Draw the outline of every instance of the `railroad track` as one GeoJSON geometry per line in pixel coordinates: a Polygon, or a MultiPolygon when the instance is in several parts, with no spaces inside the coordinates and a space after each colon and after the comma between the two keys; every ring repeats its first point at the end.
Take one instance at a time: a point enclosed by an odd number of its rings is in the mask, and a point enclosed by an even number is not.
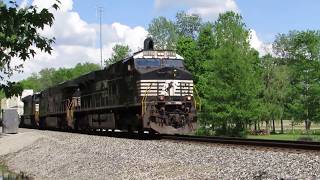
{"type": "MultiPolygon", "coordinates": [[[[85,131],[87,132],[79,131],[61,131],[64,132],[75,133],[91,135],[101,136],[105,136],[119,138],[133,139],[146,140],[174,140],[178,141],[201,142],[211,143],[224,144],[243,145],[252,146],[258,146],[262,147],[281,148],[294,149],[313,150],[320,150],[320,142],[298,141],[276,140],[253,139],[249,139],[232,137],[205,136],[186,135],[182,135],[174,134],[176,135],[166,134],[142,134],[126,132],[94,131],[85,131]]],[[[52,130],[54,129],[49,129],[52,130]]]]}
{"type": "Polygon", "coordinates": [[[282,148],[296,149],[313,150],[320,150],[320,142],[295,141],[275,140],[269,140],[253,139],[249,139],[230,137],[217,137],[203,136],[181,135],[160,135],[161,139],[172,140],[184,141],[201,142],[211,143],[228,144],[240,145],[259,146],[263,147],[282,148]]]}

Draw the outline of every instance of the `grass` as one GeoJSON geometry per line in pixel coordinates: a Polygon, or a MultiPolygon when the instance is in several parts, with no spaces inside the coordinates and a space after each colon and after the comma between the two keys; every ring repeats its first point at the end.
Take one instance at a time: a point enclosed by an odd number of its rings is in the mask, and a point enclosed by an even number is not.
{"type": "Polygon", "coordinates": [[[272,134],[268,135],[248,135],[247,138],[250,139],[261,139],[278,140],[291,140],[295,141],[300,139],[301,138],[312,138],[313,141],[320,141],[320,135],[315,135],[299,134],[272,134]]]}

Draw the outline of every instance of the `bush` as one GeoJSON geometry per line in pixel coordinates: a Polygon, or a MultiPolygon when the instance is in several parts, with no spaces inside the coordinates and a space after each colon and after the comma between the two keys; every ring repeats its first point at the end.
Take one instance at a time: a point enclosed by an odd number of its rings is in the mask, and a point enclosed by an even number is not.
{"type": "Polygon", "coordinates": [[[310,130],[310,134],[315,135],[320,135],[320,130],[310,130]]]}
{"type": "Polygon", "coordinates": [[[252,130],[249,132],[247,132],[251,135],[267,135],[267,131],[264,129],[260,129],[262,130],[252,130]]]}
{"type": "Polygon", "coordinates": [[[303,136],[301,137],[300,137],[296,140],[299,141],[309,141],[309,142],[313,141],[313,138],[311,137],[303,136]]]}
{"type": "Polygon", "coordinates": [[[220,128],[216,129],[215,134],[217,136],[224,136],[237,137],[246,138],[248,133],[248,131],[244,128],[240,128],[235,127],[231,128],[220,128]]]}
{"type": "Polygon", "coordinates": [[[210,131],[211,130],[205,127],[201,126],[196,130],[195,135],[203,136],[207,136],[211,135],[210,131]]]}

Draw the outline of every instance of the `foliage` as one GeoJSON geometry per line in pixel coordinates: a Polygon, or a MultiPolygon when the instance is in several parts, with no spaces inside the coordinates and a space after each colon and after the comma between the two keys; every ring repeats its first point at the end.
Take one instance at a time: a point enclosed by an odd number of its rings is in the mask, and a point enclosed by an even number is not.
{"type": "Polygon", "coordinates": [[[155,49],[163,50],[168,49],[175,49],[178,35],[177,37],[176,28],[174,22],[171,21],[162,16],[152,20],[152,21],[149,25],[148,29],[149,35],[153,37],[155,49]]]}
{"type": "Polygon", "coordinates": [[[292,70],[290,83],[292,89],[290,94],[291,98],[288,104],[291,115],[294,119],[305,120],[306,129],[310,129],[311,122],[319,122],[320,118],[320,68],[320,31],[307,31],[291,31],[287,34],[280,34],[277,36],[273,46],[275,53],[281,58],[279,59],[280,63],[288,65],[292,70]]]}
{"type": "MultiPolygon", "coordinates": [[[[211,24],[204,24],[200,30],[198,38],[196,42],[197,42],[198,59],[196,63],[194,64],[195,68],[194,75],[195,73],[195,82],[197,83],[199,80],[200,76],[204,73],[205,73],[205,63],[208,63],[208,61],[213,59],[213,56],[212,51],[214,50],[216,42],[214,37],[213,30],[213,25],[211,24]]],[[[201,88],[199,93],[202,95],[204,92],[201,91],[201,88]]]]}
{"type": "MultiPolygon", "coordinates": [[[[270,120],[281,119],[283,118],[286,111],[286,103],[289,97],[290,89],[289,77],[291,72],[287,65],[276,64],[278,60],[269,54],[261,58],[261,66],[263,69],[261,76],[261,80],[263,83],[263,87],[261,92],[260,111],[260,120],[266,121],[268,126],[270,120]]],[[[266,127],[267,131],[269,130],[269,127],[266,127]]]]}
{"type": "Polygon", "coordinates": [[[202,20],[200,16],[196,14],[193,14],[189,15],[182,11],[183,12],[178,12],[176,15],[176,20],[175,24],[176,28],[176,31],[179,36],[187,37],[189,38],[196,39],[198,33],[202,24],[202,20]]]}
{"type": "Polygon", "coordinates": [[[199,15],[193,14],[190,15],[182,11],[177,13],[175,21],[171,21],[164,17],[160,17],[153,19],[148,28],[149,35],[152,36],[155,43],[155,48],[161,50],[174,50],[178,47],[177,43],[181,43],[181,38],[190,39],[195,40],[197,37],[200,29],[202,25],[202,20],[199,15]]]}
{"type": "Polygon", "coordinates": [[[259,58],[259,53],[250,46],[250,33],[242,19],[241,15],[231,12],[220,14],[218,19],[214,22],[203,23],[200,17],[196,15],[189,15],[184,12],[178,12],[174,21],[170,21],[163,17],[154,19],[149,26],[149,34],[154,38],[159,49],[165,49],[169,46],[175,48],[178,54],[184,56],[184,63],[188,71],[192,72],[195,84],[194,88],[198,90],[201,99],[203,111],[200,118],[201,126],[197,133],[206,134],[213,131],[217,135],[243,136],[246,132],[247,126],[262,121],[266,122],[266,132],[269,132],[270,120],[282,119],[286,118],[298,122],[302,120],[306,120],[306,128],[310,127],[311,122],[320,122],[320,31],[291,31],[287,34],[279,34],[273,44],[275,56],[269,55],[259,58]]]}
{"type": "MultiPolygon", "coordinates": [[[[245,131],[245,124],[253,118],[252,110],[255,104],[254,101],[257,97],[259,88],[259,82],[257,78],[258,74],[256,65],[258,64],[258,57],[256,51],[250,48],[249,41],[249,32],[242,21],[242,17],[239,15],[232,12],[227,12],[227,13],[220,15],[213,27],[214,46],[211,50],[210,45],[204,53],[209,51],[210,54],[207,54],[207,60],[203,62],[204,67],[204,71],[200,76],[199,82],[200,90],[203,94],[203,100],[206,113],[210,114],[208,121],[218,127],[217,134],[221,135],[228,134],[234,136],[242,136],[245,131]]],[[[204,48],[208,45],[203,42],[204,48]]]]}
{"type": "MultiPolygon", "coordinates": [[[[19,8],[17,3],[14,0],[7,3],[0,1],[0,63],[0,70],[1,72],[0,79],[3,80],[12,76],[14,72],[21,72],[23,67],[23,63],[31,57],[35,57],[37,48],[38,49],[50,54],[52,50],[51,46],[54,42],[54,38],[47,38],[40,35],[39,30],[43,30],[44,26],[52,26],[54,19],[53,14],[47,9],[38,9],[34,6],[28,6],[24,8],[19,8]],[[13,64],[13,57],[15,61],[13,64]]],[[[22,87],[18,88],[19,84],[9,82],[6,84],[1,84],[1,88],[6,94],[6,96],[10,96],[21,93],[22,87]]],[[[56,3],[51,6],[55,9],[57,9],[60,2],[56,0],[56,3]]]]}
{"type": "Polygon", "coordinates": [[[189,71],[193,73],[195,82],[197,83],[200,75],[204,73],[203,63],[209,59],[211,58],[211,51],[214,47],[214,39],[212,29],[212,24],[203,24],[199,30],[199,33],[197,39],[195,40],[190,37],[186,36],[180,36],[177,43],[177,53],[183,56],[184,58],[184,63],[186,67],[189,71]]]}
{"type": "Polygon", "coordinates": [[[199,57],[199,53],[197,48],[197,44],[196,41],[189,37],[181,37],[178,39],[177,46],[177,53],[183,56],[184,58],[184,63],[187,69],[195,75],[199,64],[198,57],[199,57]]]}
{"type": "Polygon", "coordinates": [[[26,79],[21,81],[20,83],[21,83],[24,89],[32,89],[39,92],[40,91],[45,89],[51,86],[53,86],[65,81],[75,78],[79,76],[90,72],[96,70],[100,69],[100,66],[96,64],[90,63],[85,63],[83,64],[79,63],[73,68],[61,68],[57,69],[51,68],[42,69],[38,74],[35,73],[26,79]]]}
{"type": "Polygon", "coordinates": [[[112,48],[113,52],[110,58],[105,61],[106,66],[107,65],[110,65],[122,60],[129,56],[130,52],[131,52],[131,50],[128,45],[123,45],[117,44],[112,48]]]}
{"type": "Polygon", "coordinates": [[[196,130],[195,135],[203,136],[207,136],[212,135],[212,132],[211,134],[210,129],[203,126],[200,127],[196,130]]]}
{"type": "Polygon", "coordinates": [[[17,92],[22,92],[23,90],[22,86],[18,83],[14,82],[9,82],[5,85],[3,84],[2,83],[1,88],[3,91],[2,91],[6,97],[11,97],[17,94],[17,92]]]}

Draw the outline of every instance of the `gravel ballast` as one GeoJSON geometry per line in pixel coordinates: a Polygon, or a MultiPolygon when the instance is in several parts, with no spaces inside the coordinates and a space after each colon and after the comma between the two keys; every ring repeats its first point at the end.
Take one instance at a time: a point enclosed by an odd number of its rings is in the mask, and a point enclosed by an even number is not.
{"type": "MultiPolygon", "coordinates": [[[[173,141],[155,140],[139,140],[125,139],[58,132],[32,130],[33,140],[36,135],[38,139],[18,150],[11,153],[0,156],[1,160],[4,160],[10,169],[18,172],[22,171],[30,175],[36,179],[282,179],[315,179],[320,178],[320,153],[312,151],[307,152],[303,151],[298,152],[292,151],[281,151],[262,149],[257,150],[251,147],[246,148],[244,147],[213,144],[197,143],[190,143],[173,141]]],[[[26,133],[25,139],[31,134],[26,133]]],[[[3,145],[0,144],[0,153],[3,145]]]]}

